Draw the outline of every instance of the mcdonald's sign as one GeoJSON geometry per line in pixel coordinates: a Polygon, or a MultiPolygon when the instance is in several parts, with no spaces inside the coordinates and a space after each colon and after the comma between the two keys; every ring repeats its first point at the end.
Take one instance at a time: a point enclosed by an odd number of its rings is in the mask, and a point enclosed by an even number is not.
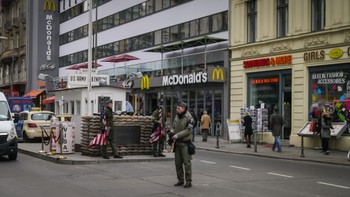
{"type": "Polygon", "coordinates": [[[141,90],[145,89],[149,89],[150,87],[150,80],[148,76],[143,76],[141,79],[141,90]]]}
{"type": "Polygon", "coordinates": [[[45,0],[44,6],[43,9],[45,11],[51,11],[55,12],[56,10],[56,5],[54,0],[45,0]]]}
{"type": "Polygon", "coordinates": [[[215,67],[207,70],[210,72],[207,74],[210,74],[211,71],[211,75],[210,75],[208,75],[212,77],[208,80],[211,82],[224,82],[225,80],[225,73],[224,68],[220,67],[215,67]]]}

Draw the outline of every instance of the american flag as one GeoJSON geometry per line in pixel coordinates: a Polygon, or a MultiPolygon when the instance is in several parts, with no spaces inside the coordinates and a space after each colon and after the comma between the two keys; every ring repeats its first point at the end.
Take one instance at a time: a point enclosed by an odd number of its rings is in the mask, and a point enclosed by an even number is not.
{"type": "Polygon", "coordinates": [[[106,145],[106,137],[107,129],[106,118],[104,110],[104,97],[102,97],[101,102],[101,106],[100,121],[103,122],[103,128],[101,128],[99,132],[95,138],[90,142],[89,147],[89,148],[96,145],[106,145]]]}
{"type": "Polygon", "coordinates": [[[162,92],[160,97],[159,104],[159,108],[158,121],[162,124],[158,124],[158,125],[155,130],[152,134],[150,138],[150,143],[154,143],[158,141],[161,135],[161,132],[163,129],[162,121],[163,117],[162,118],[163,114],[162,115],[163,111],[163,94],[162,92]]]}

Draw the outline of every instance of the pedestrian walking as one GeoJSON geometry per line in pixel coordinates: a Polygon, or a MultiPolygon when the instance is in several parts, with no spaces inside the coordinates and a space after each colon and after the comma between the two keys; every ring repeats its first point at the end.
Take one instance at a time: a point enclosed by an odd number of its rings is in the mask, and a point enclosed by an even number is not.
{"type": "Polygon", "coordinates": [[[244,135],[245,140],[247,145],[247,148],[251,148],[251,137],[253,133],[252,124],[252,119],[249,112],[246,112],[244,117],[243,120],[243,126],[245,126],[244,135]]]}
{"type": "Polygon", "coordinates": [[[202,116],[201,119],[201,128],[202,138],[202,142],[207,142],[208,134],[210,126],[211,120],[210,116],[207,113],[207,111],[204,111],[202,116]]]}
{"type": "Polygon", "coordinates": [[[282,131],[282,126],[284,125],[284,121],[283,117],[279,114],[278,109],[279,111],[278,106],[274,106],[274,112],[271,116],[270,119],[270,128],[274,137],[275,138],[274,143],[272,146],[272,151],[274,151],[276,147],[278,148],[278,152],[282,152],[282,147],[281,143],[280,138],[282,131]]]}
{"type": "MultiPolygon", "coordinates": [[[[114,139],[114,132],[112,131],[113,125],[113,113],[112,108],[113,102],[112,100],[108,100],[106,104],[105,110],[104,110],[107,127],[107,131],[104,132],[107,132],[106,137],[106,145],[104,145],[102,146],[103,150],[103,158],[105,159],[109,159],[109,157],[107,153],[107,144],[109,144],[112,150],[112,151],[114,158],[124,158],[118,154],[115,146],[114,139]]],[[[103,119],[101,122],[101,125],[103,125],[103,119]]]]}
{"type": "Polygon", "coordinates": [[[153,111],[152,115],[153,127],[152,129],[153,133],[156,132],[157,129],[161,129],[161,132],[157,139],[153,142],[153,157],[165,157],[165,155],[163,153],[164,148],[164,144],[166,139],[165,130],[164,132],[166,119],[166,114],[164,109],[162,109],[162,115],[163,116],[159,117],[159,107],[158,107],[153,111]]]}
{"type": "Polygon", "coordinates": [[[321,131],[322,148],[322,152],[326,155],[329,155],[329,140],[331,136],[331,129],[333,129],[331,118],[330,114],[328,112],[324,112],[322,113],[321,126],[322,124],[321,131]]]}
{"type": "Polygon", "coordinates": [[[198,118],[194,109],[192,109],[191,111],[190,109],[190,114],[191,114],[194,121],[193,123],[192,136],[192,142],[196,141],[195,140],[195,132],[198,119],[198,118]]]}
{"type": "Polygon", "coordinates": [[[175,142],[174,148],[175,154],[175,163],[178,182],[173,186],[183,186],[184,184],[184,188],[192,187],[192,169],[191,160],[192,158],[188,151],[188,142],[191,142],[192,136],[193,123],[193,119],[191,115],[187,110],[187,105],[183,102],[179,102],[176,109],[177,113],[173,123],[173,128],[171,132],[173,133],[172,138],[175,142]]]}

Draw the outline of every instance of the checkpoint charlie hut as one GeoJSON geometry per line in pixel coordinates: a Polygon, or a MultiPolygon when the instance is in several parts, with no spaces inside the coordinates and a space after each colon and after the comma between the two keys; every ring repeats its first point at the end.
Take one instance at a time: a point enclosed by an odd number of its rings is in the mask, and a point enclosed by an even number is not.
{"type": "MultiPolygon", "coordinates": [[[[75,143],[79,148],[83,155],[94,156],[101,156],[101,150],[99,146],[88,148],[89,144],[98,133],[101,127],[100,122],[101,102],[103,97],[104,104],[109,100],[113,100],[113,111],[116,112],[126,111],[126,99],[131,89],[126,89],[115,87],[109,85],[109,75],[99,75],[95,72],[92,76],[92,89],[89,96],[91,101],[88,101],[87,97],[87,93],[86,81],[87,77],[86,73],[81,72],[78,74],[71,74],[68,76],[67,89],[54,91],[55,93],[55,111],[57,115],[71,114],[72,118],[71,121],[75,123],[75,143]],[[100,80],[102,79],[106,82],[105,86],[100,86],[100,80]],[[88,105],[90,105],[90,113],[88,113],[88,105]]],[[[114,115],[114,125],[113,130],[118,151],[123,155],[130,154],[152,154],[152,144],[148,141],[152,132],[152,116],[122,115],[114,115]]],[[[111,152],[110,147],[108,147],[108,152],[111,152]]],[[[56,145],[56,154],[58,149],[56,145]]]]}

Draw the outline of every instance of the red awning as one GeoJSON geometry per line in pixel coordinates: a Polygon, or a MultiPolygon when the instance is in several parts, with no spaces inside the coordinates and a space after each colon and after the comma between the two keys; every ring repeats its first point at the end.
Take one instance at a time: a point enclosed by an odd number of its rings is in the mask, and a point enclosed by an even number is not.
{"type": "Polygon", "coordinates": [[[28,97],[35,98],[39,95],[45,91],[46,90],[39,89],[41,90],[33,90],[24,95],[23,97],[28,97]]]}
{"type": "Polygon", "coordinates": [[[46,104],[53,103],[55,100],[55,96],[52,96],[47,98],[43,100],[42,99],[42,103],[46,104]]]}

